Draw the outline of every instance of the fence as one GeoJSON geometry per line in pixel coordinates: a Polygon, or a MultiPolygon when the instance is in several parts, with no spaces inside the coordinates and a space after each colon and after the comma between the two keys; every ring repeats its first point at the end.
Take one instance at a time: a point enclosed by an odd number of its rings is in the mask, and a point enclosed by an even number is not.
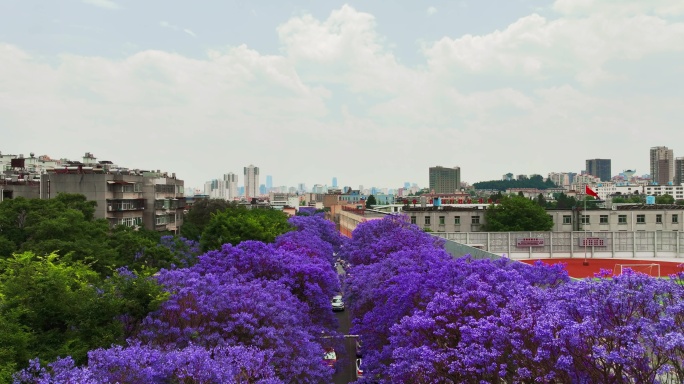
{"type": "MultiPolygon", "coordinates": [[[[457,232],[453,233],[439,232],[433,232],[432,234],[460,244],[469,248],[500,256],[505,255],[513,259],[530,258],[548,258],[552,257],[565,258],[574,257],[619,258],[684,258],[684,232],[645,231],[627,232],[588,231],[586,232],[457,232]]],[[[461,248],[455,245],[446,245],[456,250],[461,248]]]]}

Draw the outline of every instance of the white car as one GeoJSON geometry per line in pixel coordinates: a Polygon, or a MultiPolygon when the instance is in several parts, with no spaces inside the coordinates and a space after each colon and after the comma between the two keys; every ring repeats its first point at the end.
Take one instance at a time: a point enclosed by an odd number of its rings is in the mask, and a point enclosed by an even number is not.
{"type": "Polygon", "coordinates": [[[361,358],[357,358],[356,361],[356,366],[357,378],[363,377],[364,375],[363,369],[362,366],[362,360],[361,358]]]}
{"type": "Polygon", "coordinates": [[[333,311],[342,311],[346,308],[341,295],[337,295],[332,298],[331,306],[333,311]]]}

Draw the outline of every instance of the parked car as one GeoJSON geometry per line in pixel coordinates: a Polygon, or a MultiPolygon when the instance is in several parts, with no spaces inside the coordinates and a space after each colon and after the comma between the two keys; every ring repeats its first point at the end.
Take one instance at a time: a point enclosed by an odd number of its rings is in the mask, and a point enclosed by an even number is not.
{"type": "Polygon", "coordinates": [[[332,298],[331,306],[333,311],[342,311],[346,308],[341,295],[337,295],[332,298]]]}
{"type": "Polygon", "coordinates": [[[336,363],[337,359],[336,353],[333,347],[327,347],[325,351],[323,359],[324,363],[331,367],[334,367],[336,363]]]}
{"type": "Polygon", "coordinates": [[[362,351],[361,347],[362,347],[361,341],[357,338],[356,340],[355,347],[356,356],[357,358],[361,358],[362,356],[362,351]]]}
{"type": "Polygon", "coordinates": [[[363,377],[364,374],[362,366],[362,360],[361,358],[357,358],[356,361],[356,366],[357,378],[363,377]]]}

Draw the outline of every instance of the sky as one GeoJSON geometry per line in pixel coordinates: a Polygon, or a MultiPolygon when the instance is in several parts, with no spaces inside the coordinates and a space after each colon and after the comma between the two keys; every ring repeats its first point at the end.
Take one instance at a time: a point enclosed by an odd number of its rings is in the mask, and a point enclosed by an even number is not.
{"type": "Polygon", "coordinates": [[[669,146],[677,157],[684,156],[684,0],[605,0],[341,1],[287,0],[272,1],[90,0],[0,0],[0,151],[4,154],[34,154],[78,160],[87,152],[123,167],[173,172],[189,186],[199,187],[232,171],[243,185],[243,167],[252,164],[260,168],[262,185],[270,174],[275,186],[330,185],[335,176],[340,186],[397,188],[408,182],[427,187],[429,166],[460,167],[463,182],[500,179],[505,173],[546,175],[550,172],[581,172],[587,159],[611,158],[613,174],[632,168],[640,175],[649,173],[649,147],[669,146]]]}

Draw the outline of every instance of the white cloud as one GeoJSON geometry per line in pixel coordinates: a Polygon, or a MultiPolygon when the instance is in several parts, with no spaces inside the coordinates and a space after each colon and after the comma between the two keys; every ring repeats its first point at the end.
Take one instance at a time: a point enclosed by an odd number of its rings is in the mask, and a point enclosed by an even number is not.
{"type": "Polygon", "coordinates": [[[183,31],[193,37],[197,37],[197,35],[191,30],[187,28],[184,28],[183,31]]]}
{"type": "Polygon", "coordinates": [[[437,12],[437,8],[433,6],[431,6],[427,8],[426,12],[429,17],[437,12]]]}
{"type": "Polygon", "coordinates": [[[684,14],[684,2],[677,0],[650,0],[646,1],[636,0],[556,0],[553,6],[554,10],[565,15],[583,16],[600,14],[621,17],[639,15],[656,15],[665,17],[676,16],[684,14]]]}
{"type": "Polygon", "coordinates": [[[114,9],[119,9],[121,8],[118,4],[113,1],[109,0],[81,0],[83,3],[107,9],[116,10],[114,9]]]}
{"type": "MultiPolygon", "coordinates": [[[[172,170],[195,186],[252,162],[267,174],[292,176],[275,184],[326,183],[305,178],[308,173],[328,172],[346,183],[391,186],[375,179],[402,181],[425,176],[428,166],[461,164],[465,181],[476,181],[508,172],[523,173],[578,170],[568,166],[568,155],[584,158],[611,156],[615,167],[645,169],[647,147],[670,142],[679,134],[682,117],[681,63],[684,58],[684,24],[647,12],[640,14],[583,14],[577,10],[554,18],[531,14],[499,30],[479,35],[446,37],[424,45],[425,66],[407,66],[401,62],[378,32],[374,16],[345,5],[322,20],[306,14],[291,18],[277,28],[282,53],[267,55],[244,45],[210,50],[204,60],[156,50],[139,51],[120,60],[78,55],[64,55],[52,66],[17,46],[0,44],[0,126],[13,127],[14,134],[3,139],[3,145],[30,150],[62,157],[89,151],[127,166],[172,170]],[[652,85],[652,81],[676,82],[665,90],[652,85]],[[372,168],[366,179],[358,179],[361,170],[372,168]],[[637,151],[643,151],[643,161],[634,163],[637,151]]],[[[193,35],[192,31],[162,20],[158,26],[193,35]]]]}
{"type": "Polygon", "coordinates": [[[572,77],[586,85],[593,85],[600,81],[615,79],[602,67],[613,60],[636,60],[648,55],[669,52],[683,52],[684,47],[677,42],[684,41],[684,23],[669,23],[657,17],[641,15],[618,18],[595,16],[583,18],[548,20],[535,14],[520,19],[503,30],[480,36],[467,35],[456,39],[446,37],[424,49],[429,63],[435,71],[450,72],[501,73],[513,76],[524,76],[532,80],[544,80],[550,77],[564,74],[572,77]]]}

